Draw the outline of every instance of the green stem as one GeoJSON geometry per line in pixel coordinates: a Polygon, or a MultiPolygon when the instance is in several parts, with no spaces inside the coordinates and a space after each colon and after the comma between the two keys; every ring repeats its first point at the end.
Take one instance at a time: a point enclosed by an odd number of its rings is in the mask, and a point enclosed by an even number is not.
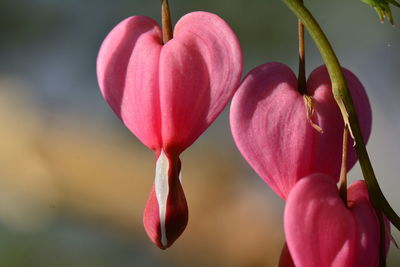
{"type": "Polygon", "coordinates": [[[400,218],[387,201],[380,188],[373,170],[362,136],[360,127],[354,106],[342,71],[338,60],[327,38],[317,22],[307,8],[302,4],[300,0],[282,0],[302,22],[304,24],[317,46],[328,70],[332,84],[332,91],[335,99],[341,111],[345,123],[349,128],[350,133],[355,141],[355,147],[360,163],[361,167],[367,186],[372,205],[377,209],[383,212],[396,228],[400,231],[400,218]]]}

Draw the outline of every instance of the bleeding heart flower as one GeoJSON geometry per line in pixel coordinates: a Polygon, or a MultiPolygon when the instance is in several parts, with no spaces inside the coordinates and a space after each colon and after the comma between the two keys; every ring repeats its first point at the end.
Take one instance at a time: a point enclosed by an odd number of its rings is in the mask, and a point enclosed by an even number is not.
{"type": "MultiPolygon", "coordinates": [[[[300,267],[379,267],[380,237],[380,226],[376,213],[369,200],[367,189],[364,181],[357,181],[348,188],[348,195],[347,208],[340,197],[338,188],[332,178],[323,174],[313,174],[300,180],[292,190],[287,200],[284,216],[284,226],[287,244],[295,266],[300,267]]],[[[386,254],[390,244],[389,232],[385,236],[386,254]]],[[[390,226],[385,217],[386,229],[390,230],[390,226]]]]}
{"type": "Polygon", "coordinates": [[[188,215],[187,205],[179,178],[181,166],[179,155],[196,140],[217,117],[232,97],[238,86],[242,70],[242,55],[238,39],[226,22],[216,15],[205,12],[196,12],[185,15],[178,21],[174,30],[174,38],[162,45],[162,32],[156,22],[148,17],[136,16],[125,19],[112,30],[102,44],[97,61],[97,74],[101,91],[107,102],[130,131],[143,143],[155,152],[157,159],[155,181],[144,212],[144,226],[151,240],[162,249],[169,247],[179,236],[186,227],[188,215]]]}
{"type": "MultiPolygon", "coordinates": [[[[307,83],[308,95],[312,96],[314,104],[314,113],[311,120],[322,128],[323,133],[319,132],[312,127],[307,118],[307,109],[304,102],[305,98],[297,90],[297,78],[290,68],[280,63],[267,63],[256,68],[247,74],[232,101],[230,117],[231,129],[235,142],[241,153],[250,165],[258,174],[281,198],[286,199],[290,191],[299,179],[313,173],[324,173],[334,177],[339,177],[341,162],[342,145],[344,124],[340,111],[332,95],[331,84],[326,68],[322,66],[313,71],[309,77],[307,83]]],[[[359,118],[364,139],[368,139],[371,129],[371,110],[368,99],[363,86],[354,74],[347,70],[343,69],[359,118]]],[[[348,160],[347,165],[349,170],[357,160],[354,148],[349,144],[348,160]]]]}

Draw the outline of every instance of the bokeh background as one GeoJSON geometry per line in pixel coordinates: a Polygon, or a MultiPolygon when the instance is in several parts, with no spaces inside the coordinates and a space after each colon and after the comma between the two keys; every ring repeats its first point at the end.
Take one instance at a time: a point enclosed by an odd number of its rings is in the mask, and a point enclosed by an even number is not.
{"type": "MultiPolygon", "coordinates": [[[[190,209],[190,222],[185,232],[172,248],[162,252],[148,240],[142,226],[142,212],[154,177],[154,155],[147,149],[120,123],[100,95],[95,74],[95,61],[100,44],[109,31],[121,20],[132,15],[147,15],[160,21],[160,1],[118,0],[67,0],[1,0],[0,6],[0,266],[23,267],[81,266],[85,267],[164,266],[276,266],[284,238],[282,226],[283,203],[246,164],[235,147],[230,134],[227,109],[198,141],[182,155],[184,186],[190,209]]],[[[371,100],[374,118],[372,135],[368,147],[381,187],[397,212],[400,213],[400,187],[399,170],[400,156],[400,28],[380,23],[375,12],[359,0],[306,0],[329,37],[343,65],[355,72],[364,84],[371,100]]],[[[241,41],[245,63],[245,72],[266,61],[279,61],[287,64],[297,71],[296,19],[280,1],[256,0],[169,0],[174,21],[186,13],[197,10],[207,10],[218,14],[229,22],[241,41]]],[[[323,63],[311,40],[307,36],[307,72],[323,63]]],[[[400,266],[400,252],[392,247],[388,266],[400,266]]],[[[350,174],[352,180],[361,178],[361,173],[357,165],[350,174]]],[[[400,11],[394,10],[395,19],[400,23],[400,11]]],[[[398,232],[394,230],[394,237],[400,238],[398,232]]]]}

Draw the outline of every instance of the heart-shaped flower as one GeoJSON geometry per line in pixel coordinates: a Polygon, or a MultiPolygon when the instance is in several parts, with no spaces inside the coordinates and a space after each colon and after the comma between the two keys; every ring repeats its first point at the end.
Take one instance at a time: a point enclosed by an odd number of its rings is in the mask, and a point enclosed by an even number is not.
{"type": "MultiPolygon", "coordinates": [[[[258,174],[281,198],[286,199],[291,189],[299,179],[313,173],[324,173],[330,175],[336,182],[340,172],[342,149],[343,132],[344,126],[342,116],[332,94],[330,79],[326,68],[322,66],[314,70],[310,75],[307,82],[307,94],[313,98],[314,113],[311,117],[312,122],[322,128],[323,133],[319,132],[311,126],[305,102],[305,97],[297,91],[297,78],[291,69],[285,65],[278,63],[268,63],[251,70],[244,79],[233,99],[230,114],[231,129],[235,142],[241,153],[250,165],[258,174]]],[[[363,86],[354,74],[347,70],[343,69],[359,118],[364,139],[368,139],[371,129],[371,110],[368,99],[363,86]]],[[[357,158],[354,149],[350,143],[347,164],[349,170],[355,163],[357,158]]]]}
{"type": "Polygon", "coordinates": [[[186,227],[188,214],[186,202],[179,177],[181,165],[179,155],[196,140],[217,117],[232,97],[238,86],[242,70],[242,55],[238,39],[227,23],[216,15],[205,12],[195,12],[185,15],[176,23],[173,39],[162,45],[162,30],[153,19],[141,16],[129,17],[117,25],[109,34],[102,44],[97,61],[97,74],[101,91],[104,97],[113,110],[131,132],[144,144],[155,152],[157,157],[155,182],[144,211],[144,226],[151,240],[161,248],[165,249],[173,243],[186,227]]]}
{"type": "MultiPolygon", "coordinates": [[[[300,180],[292,190],[287,200],[284,216],[284,226],[286,239],[290,254],[286,253],[281,259],[288,262],[287,257],[291,254],[295,267],[375,267],[379,266],[380,252],[380,227],[377,215],[369,200],[367,188],[364,181],[357,181],[348,187],[348,200],[346,206],[341,198],[336,184],[332,178],[323,174],[313,174],[300,180]]],[[[386,253],[389,247],[389,233],[385,235],[386,253]]],[[[385,218],[386,230],[390,231],[390,225],[385,218]]]]}

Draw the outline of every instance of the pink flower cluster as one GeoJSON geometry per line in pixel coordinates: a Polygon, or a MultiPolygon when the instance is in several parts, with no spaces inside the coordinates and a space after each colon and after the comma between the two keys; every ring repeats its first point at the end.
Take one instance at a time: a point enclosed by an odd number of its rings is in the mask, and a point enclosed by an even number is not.
{"type": "MultiPolygon", "coordinates": [[[[341,199],[337,185],[341,169],[342,149],[344,123],[339,109],[333,97],[330,78],[324,65],[316,69],[310,75],[307,81],[307,95],[312,96],[314,108],[311,120],[323,130],[320,132],[313,128],[308,119],[303,95],[297,91],[297,78],[287,66],[279,63],[266,63],[250,71],[244,79],[233,99],[230,114],[231,129],[236,145],[249,164],[277,195],[287,201],[284,216],[284,226],[287,243],[284,247],[280,262],[281,267],[295,266],[300,267],[343,267],[347,266],[368,267],[379,267],[381,238],[379,220],[375,210],[370,202],[365,182],[357,181],[348,188],[347,204],[341,199]]],[[[347,69],[343,70],[357,112],[365,142],[370,135],[372,118],[370,104],[364,88],[356,76],[347,69]]],[[[347,166],[348,170],[356,163],[357,159],[354,147],[349,142],[348,149],[347,166]]],[[[387,253],[390,238],[388,232],[385,239],[387,253]]],[[[389,232],[389,224],[386,219],[386,228],[389,232]]]]}
{"type": "MultiPolygon", "coordinates": [[[[173,32],[173,38],[163,45],[161,29],[155,21],[147,17],[136,16],[125,19],[112,30],[102,44],[97,61],[97,75],[101,91],[105,99],[124,124],[144,145],[153,150],[156,156],[155,180],[145,208],[143,221],[146,231],[153,243],[163,249],[168,248],[184,232],[188,219],[188,209],[180,178],[181,162],[179,156],[187,148],[207,129],[233,97],[230,113],[231,128],[236,145],[249,164],[277,195],[286,201],[284,223],[287,245],[283,248],[280,266],[316,267],[331,266],[378,266],[379,258],[380,231],[378,217],[369,200],[364,181],[354,182],[348,189],[348,202],[344,203],[340,197],[337,184],[340,172],[344,124],[338,107],[332,95],[331,84],[326,68],[322,66],[313,71],[307,81],[307,93],[314,101],[314,114],[308,114],[303,95],[297,91],[297,79],[291,69],[281,63],[268,63],[251,70],[240,84],[242,69],[242,54],[238,39],[227,23],[216,15],[205,12],[195,12],[186,15],[177,22],[173,32]],[[317,131],[310,125],[310,120],[322,129],[323,133],[317,131]]],[[[371,108],[363,86],[354,74],[343,68],[350,91],[353,97],[364,137],[368,139],[371,129],[371,108]]],[[[348,169],[354,165],[357,159],[353,146],[349,144],[348,169]]]]}

